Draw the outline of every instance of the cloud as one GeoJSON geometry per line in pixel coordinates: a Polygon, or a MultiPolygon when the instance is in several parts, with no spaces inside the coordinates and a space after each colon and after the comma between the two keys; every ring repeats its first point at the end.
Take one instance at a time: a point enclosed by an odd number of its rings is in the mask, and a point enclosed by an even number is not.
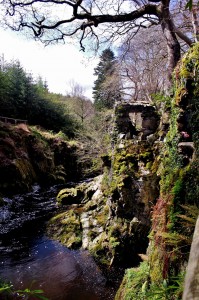
{"type": "Polygon", "coordinates": [[[14,32],[0,30],[1,41],[0,48],[0,55],[4,53],[5,60],[9,61],[13,59],[19,60],[24,69],[28,72],[32,73],[34,78],[40,76],[47,81],[49,89],[52,92],[65,94],[69,90],[68,85],[71,80],[73,80],[83,86],[86,90],[85,95],[90,98],[92,97],[92,89],[94,78],[93,74],[94,72],[94,67],[98,64],[98,59],[88,59],[85,54],[72,44],[58,45],[53,45],[46,47],[42,44],[29,39],[26,39],[22,36],[14,32]]]}

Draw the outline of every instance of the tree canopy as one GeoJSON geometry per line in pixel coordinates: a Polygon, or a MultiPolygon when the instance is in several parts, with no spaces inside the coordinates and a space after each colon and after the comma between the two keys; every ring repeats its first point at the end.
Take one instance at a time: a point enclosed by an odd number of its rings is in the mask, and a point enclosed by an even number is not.
{"type": "MultiPolygon", "coordinates": [[[[79,40],[82,50],[87,46],[89,41],[95,40],[97,48],[100,42],[104,42],[117,40],[128,34],[132,38],[140,29],[160,24],[167,45],[168,57],[167,69],[170,78],[173,69],[176,65],[180,57],[180,46],[178,36],[187,43],[191,44],[195,39],[185,34],[178,26],[178,22],[176,22],[176,15],[172,13],[176,2],[175,0],[146,0],[142,1],[138,0],[112,0],[110,1],[98,0],[7,0],[1,0],[3,17],[6,24],[15,30],[20,30],[24,29],[32,32],[35,37],[41,39],[47,44],[54,41],[58,42],[63,41],[68,37],[76,36],[79,40]]],[[[190,8],[193,12],[191,17],[194,31],[193,37],[197,38],[198,31],[197,26],[197,15],[195,12],[196,7],[192,1],[190,8]]]]}

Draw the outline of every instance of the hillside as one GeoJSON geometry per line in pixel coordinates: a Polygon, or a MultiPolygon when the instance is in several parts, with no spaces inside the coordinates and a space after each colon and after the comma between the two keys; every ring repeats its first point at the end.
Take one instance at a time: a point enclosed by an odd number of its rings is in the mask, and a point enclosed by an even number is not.
{"type": "Polygon", "coordinates": [[[76,145],[65,141],[61,135],[44,131],[35,127],[30,127],[24,124],[20,124],[15,126],[11,124],[0,122],[0,190],[2,195],[8,194],[13,194],[25,192],[30,190],[32,185],[37,182],[42,185],[47,185],[69,181],[77,180],[81,175],[81,171],[77,169],[76,150],[76,145]]]}

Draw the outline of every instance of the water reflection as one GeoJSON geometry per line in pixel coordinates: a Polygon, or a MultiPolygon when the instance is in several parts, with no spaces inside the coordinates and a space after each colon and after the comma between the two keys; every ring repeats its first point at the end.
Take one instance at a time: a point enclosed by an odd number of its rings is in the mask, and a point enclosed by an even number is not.
{"type": "Polygon", "coordinates": [[[49,214],[56,209],[55,200],[55,196],[59,187],[53,187],[47,191],[41,191],[40,186],[35,186],[32,192],[25,195],[16,195],[13,199],[5,198],[5,206],[0,208],[0,278],[13,283],[15,289],[22,289],[26,288],[37,289],[41,289],[45,291],[45,296],[52,300],[110,300],[114,299],[114,288],[108,286],[105,278],[93,260],[86,251],[71,251],[57,242],[51,240],[43,234],[45,226],[45,220],[49,218],[49,214]]]}
{"type": "Polygon", "coordinates": [[[0,277],[11,281],[14,285],[16,289],[23,289],[32,285],[32,289],[43,289],[46,296],[53,300],[109,300],[113,299],[114,290],[106,287],[106,280],[93,260],[86,251],[71,251],[54,241],[50,240],[45,236],[36,239],[29,252],[23,253],[22,248],[17,255],[16,249],[13,253],[5,252],[5,250],[1,258],[1,262],[0,277]]]}

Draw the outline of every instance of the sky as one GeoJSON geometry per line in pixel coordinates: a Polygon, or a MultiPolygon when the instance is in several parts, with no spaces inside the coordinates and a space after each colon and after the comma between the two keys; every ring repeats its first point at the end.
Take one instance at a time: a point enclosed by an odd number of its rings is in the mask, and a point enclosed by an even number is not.
{"type": "Polygon", "coordinates": [[[93,74],[95,68],[99,62],[98,58],[92,58],[88,59],[88,55],[81,51],[79,47],[71,44],[59,45],[51,45],[46,47],[42,44],[33,40],[28,39],[18,33],[7,30],[0,29],[0,56],[4,55],[4,59],[8,62],[12,60],[12,59],[19,60],[23,68],[28,72],[32,73],[33,77],[36,78],[40,76],[47,81],[49,90],[51,92],[60,93],[64,95],[70,91],[70,82],[73,81],[81,85],[85,90],[84,95],[92,100],[92,89],[95,78],[93,74]]]}

